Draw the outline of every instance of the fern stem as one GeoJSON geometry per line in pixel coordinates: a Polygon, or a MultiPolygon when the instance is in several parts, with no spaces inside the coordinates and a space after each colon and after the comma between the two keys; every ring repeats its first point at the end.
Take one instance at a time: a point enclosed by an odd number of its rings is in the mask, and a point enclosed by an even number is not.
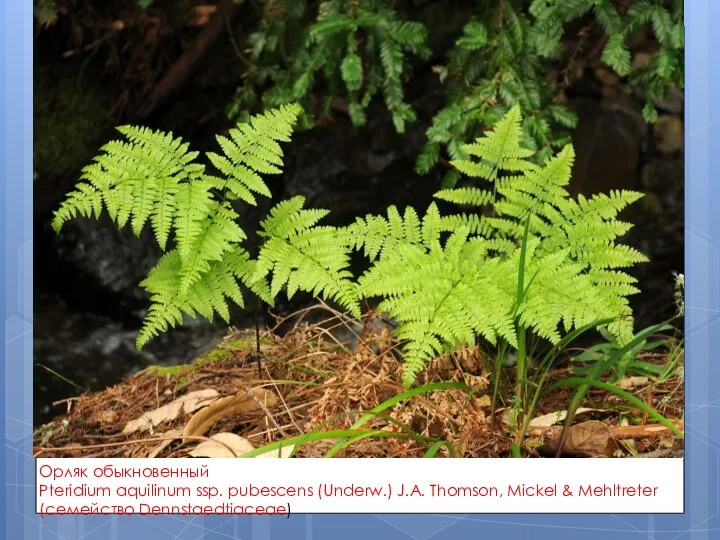
{"type": "Polygon", "coordinates": [[[261,306],[259,297],[256,295],[254,295],[254,312],[255,326],[256,348],[256,360],[258,371],[258,375],[262,377],[261,362],[260,335],[260,312],[261,306]]]}
{"type": "MultiPolygon", "coordinates": [[[[515,399],[517,412],[516,419],[516,433],[514,442],[519,449],[524,437],[524,428],[525,384],[527,376],[527,360],[526,339],[527,331],[524,325],[517,323],[517,340],[518,344],[516,358],[516,386],[515,399]]],[[[529,212],[525,222],[524,231],[521,248],[518,272],[517,290],[516,297],[516,317],[521,304],[524,300],[525,291],[525,270],[530,217],[529,212]]]]}
{"type": "Polygon", "coordinates": [[[525,395],[525,384],[527,372],[527,361],[526,338],[527,332],[525,328],[519,325],[517,335],[518,345],[516,357],[516,405],[517,409],[516,422],[516,433],[514,442],[519,448],[522,443],[524,436],[524,417],[525,395]]]}

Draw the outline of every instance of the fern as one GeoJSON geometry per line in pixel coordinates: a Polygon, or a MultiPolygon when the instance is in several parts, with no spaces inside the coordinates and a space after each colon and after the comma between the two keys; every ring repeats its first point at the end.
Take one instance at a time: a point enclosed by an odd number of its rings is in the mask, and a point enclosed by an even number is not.
{"type": "Polygon", "coordinates": [[[357,218],[355,223],[346,228],[346,237],[349,247],[362,252],[372,261],[404,244],[431,246],[438,241],[442,230],[442,221],[437,207],[432,204],[422,222],[413,207],[406,207],[403,217],[395,206],[389,206],[386,217],[369,215],[364,218],[357,218]]]}
{"type": "Polygon", "coordinates": [[[642,114],[648,122],[654,122],[658,116],[654,106],[655,101],[664,99],[670,87],[683,87],[684,35],[683,0],[635,0],[627,3],[625,13],[618,10],[619,3],[608,0],[533,0],[529,10],[536,20],[532,36],[533,42],[542,57],[551,57],[557,54],[562,36],[564,23],[589,13],[593,15],[596,23],[608,36],[602,55],[602,61],[622,76],[627,76],[630,82],[643,88],[646,95],[646,104],[642,114]],[[648,65],[633,69],[631,53],[626,44],[632,35],[645,26],[650,27],[659,45],[659,50],[652,55],[648,65]]]}
{"type": "Polygon", "coordinates": [[[290,299],[298,290],[308,291],[337,302],[356,316],[361,316],[356,286],[349,270],[349,250],[340,249],[345,244],[342,230],[327,226],[315,226],[329,211],[303,209],[304,197],[298,196],[277,205],[261,224],[260,236],[266,238],[258,257],[256,270],[251,280],[252,284],[260,282],[272,273],[270,296],[275,297],[283,287],[287,285],[287,295],[290,299]]]}
{"type": "MultiPolygon", "coordinates": [[[[433,118],[432,126],[427,130],[428,142],[416,162],[416,171],[421,174],[429,172],[441,156],[440,150],[443,146],[451,160],[467,159],[458,141],[473,139],[489,126],[494,124],[517,103],[527,113],[522,125],[524,145],[534,153],[534,160],[541,164],[552,153],[551,149],[567,136],[563,132],[553,133],[553,125],[574,128],[578,120],[572,112],[562,105],[554,103],[555,96],[545,81],[545,70],[540,61],[542,55],[555,55],[564,30],[555,12],[549,17],[537,2],[526,15],[516,2],[509,1],[497,4],[485,11],[484,16],[470,21],[464,26],[463,33],[449,52],[447,65],[437,69],[442,81],[448,85],[450,97],[448,104],[433,118]]],[[[443,187],[453,188],[460,177],[455,169],[445,175],[443,187]]]]}
{"type": "Polygon", "coordinates": [[[229,317],[228,299],[242,307],[243,299],[238,282],[243,283],[266,302],[271,303],[278,292],[257,276],[258,265],[241,246],[247,235],[237,223],[238,215],[230,201],[240,199],[250,204],[256,204],[254,194],[270,196],[270,192],[261,175],[281,173],[283,153],[279,143],[289,141],[292,130],[302,109],[294,104],[254,116],[248,124],[240,124],[225,136],[217,136],[222,153],[208,152],[207,157],[220,173],[208,175],[205,165],[197,162],[198,153],[189,151],[188,144],[168,133],[131,126],[117,128],[127,140],[107,142],[92,164],[84,168],[81,180],[54,214],[53,226],[58,234],[67,220],[79,216],[99,218],[104,208],[120,229],[130,222],[133,233],[139,235],[149,221],[160,248],[165,251],[171,238],[174,247],[166,253],[141,284],[150,294],[151,304],[137,343],[140,348],[151,338],[182,322],[183,314],[211,319],[218,313],[226,322],[229,317]]]}
{"type": "Polygon", "coordinates": [[[563,334],[599,320],[614,319],[607,329],[622,342],[633,337],[632,315],[627,297],[637,292],[634,279],[621,270],[647,259],[639,252],[616,242],[631,226],[616,219],[618,213],[641,196],[625,190],[587,198],[572,199],[567,191],[574,155],[572,146],[567,146],[542,166],[529,160],[532,152],[521,144],[523,134],[520,106],[516,104],[487,135],[462,148],[469,158],[451,163],[470,178],[491,184],[490,190],[474,186],[440,191],[436,196],[444,201],[493,209],[494,215],[460,214],[440,216],[434,204],[430,207],[420,227],[416,213],[407,209],[404,220],[392,207],[387,218],[369,216],[350,226],[354,249],[361,249],[375,263],[359,280],[361,296],[382,296],[380,307],[401,323],[397,335],[405,341],[405,385],[410,385],[429,360],[462,344],[472,344],[479,335],[494,344],[499,337],[515,348],[519,343],[518,333],[527,329],[555,344],[559,342],[563,334]],[[520,272],[527,276],[521,294],[517,290],[520,272]],[[440,236],[450,232],[443,246],[440,236]]]}

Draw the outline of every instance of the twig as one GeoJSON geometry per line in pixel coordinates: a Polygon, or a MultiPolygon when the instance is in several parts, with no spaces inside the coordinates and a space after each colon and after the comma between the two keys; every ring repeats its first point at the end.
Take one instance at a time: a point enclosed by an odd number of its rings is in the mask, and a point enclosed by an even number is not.
{"type": "Polygon", "coordinates": [[[35,447],[38,451],[32,456],[36,458],[43,453],[58,451],[79,451],[93,449],[117,447],[130,444],[137,444],[150,442],[171,441],[186,438],[184,439],[207,441],[217,442],[225,446],[234,454],[236,453],[221,441],[202,436],[188,436],[179,435],[175,436],[156,437],[130,440],[114,443],[108,443],[83,446],[49,447],[35,447]]]}
{"type": "Polygon", "coordinates": [[[228,18],[226,21],[226,26],[230,41],[236,55],[243,63],[247,69],[251,69],[252,65],[248,59],[244,56],[237,42],[234,34],[232,28],[230,19],[228,18]]]}
{"type": "MultiPolygon", "coordinates": [[[[280,400],[285,408],[292,423],[296,429],[300,432],[302,432],[301,428],[299,427],[286,402],[272,376],[272,375],[265,365],[265,370],[280,400]]],[[[288,437],[287,436],[281,430],[284,436],[288,437]]]]}
{"type": "Polygon", "coordinates": [[[178,91],[187,81],[198,63],[205,55],[224,30],[226,19],[232,19],[238,11],[239,6],[232,0],[223,0],[209,21],[204,27],[193,43],[170,68],[157,84],[145,101],[145,105],[138,110],[135,121],[144,120],[174,93],[178,91]]]}
{"type": "Polygon", "coordinates": [[[247,395],[251,397],[265,413],[267,417],[275,426],[282,435],[287,438],[288,436],[286,432],[282,429],[266,406],[258,398],[252,391],[252,387],[248,383],[245,388],[247,395]]]}
{"type": "MultiPolygon", "coordinates": [[[[617,440],[656,438],[667,437],[673,435],[669,428],[660,424],[647,424],[649,425],[626,426],[608,426],[610,438],[617,440]]],[[[552,426],[548,427],[531,427],[528,431],[528,435],[538,437],[548,437],[553,438],[557,437],[562,429],[562,426],[552,426]]],[[[677,420],[672,422],[680,429],[684,430],[684,422],[677,420]]]]}

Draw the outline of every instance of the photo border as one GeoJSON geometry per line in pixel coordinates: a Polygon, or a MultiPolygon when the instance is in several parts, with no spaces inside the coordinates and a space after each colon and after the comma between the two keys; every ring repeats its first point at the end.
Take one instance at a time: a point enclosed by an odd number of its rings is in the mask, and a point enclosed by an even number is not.
{"type": "Polygon", "coordinates": [[[33,197],[32,134],[33,2],[26,0],[0,0],[0,179],[4,187],[0,191],[0,284],[0,302],[4,324],[0,326],[0,339],[3,343],[5,400],[0,400],[0,426],[5,434],[4,465],[0,465],[0,474],[5,484],[0,503],[4,508],[4,538],[45,540],[147,538],[163,540],[250,538],[260,540],[275,538],[336,539],[404,537],[420,540],[448,538],[518,537],[589,540],[603,538],[674,540],[685,539],[704,540],[720,534],[720,436],[720,363],[711,353],[711,332],[720,330],[720,181],[711,182],[711,170],[720,173],[720,100],[710,99],[720,93],[720,62],[710,54],[720,50],[720,0],[693,0],[686,3],[685,209],[686,355],[691,361],[685,377],[686,412],[685,425],[685,515],[614,515],[594,514],[572,515],[408,515],[394,514],[372,515],[301,515],[284,518],[213,516],[39,516],[35,514],[35,467],[32,455],[32,355],[33,291],[32,287],[33,197]]]}

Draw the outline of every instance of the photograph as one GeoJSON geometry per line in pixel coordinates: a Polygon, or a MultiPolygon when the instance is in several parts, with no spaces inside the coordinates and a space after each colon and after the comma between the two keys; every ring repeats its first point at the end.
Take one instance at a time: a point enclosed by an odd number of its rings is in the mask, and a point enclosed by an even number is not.
{"type": "Polygon", "coordinates": [[[34,0],[32,40],[33,458],[685,458],[685,25],[683,0],[34,0]]]}

